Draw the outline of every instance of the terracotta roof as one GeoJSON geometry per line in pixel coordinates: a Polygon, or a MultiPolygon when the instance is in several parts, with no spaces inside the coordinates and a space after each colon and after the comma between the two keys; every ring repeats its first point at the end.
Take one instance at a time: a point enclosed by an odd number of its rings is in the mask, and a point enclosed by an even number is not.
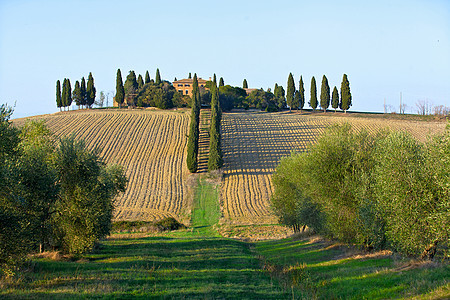
{"type": "MultiPolygon", "coordinates": [[[[175,81],[174,80],[173,84],[178,83],[188,83],[192,84],[193,83],[193,79],[183,79],[175,81]]],[[[204,84],[208,81],[201,78],[198,78],[198,83],[200,83],[204,84]]]]}

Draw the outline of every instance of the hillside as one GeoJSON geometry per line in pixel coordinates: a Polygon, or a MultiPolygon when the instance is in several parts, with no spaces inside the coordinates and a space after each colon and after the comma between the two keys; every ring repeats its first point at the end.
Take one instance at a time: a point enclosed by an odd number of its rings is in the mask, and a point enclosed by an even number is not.
{"type": "MultiPolygon", "coordinates": [[[[189,189],[187,185],[188,171],[185,165],[185,150],[187,139],[189,117],[185,110],[175,111],[149,110],[90,110],[65,112],[35,117],[35,119],[43,119],[57,138],[73,134],[78,138],[85,139],[89,148],[97,147],[101,149],[101,155],[107,163],[116,163],[125,167],[129,182],[125,193],[117,199],[114,220],[153,220],[168,216],[173,216],[183,220],[189,219],[190,212],[189,189]]],[[[19,119],[13,122],[19,125],[25,120],[19,119]]]]}
{"type": "Polygon", "coordinates": [[[305,151],[308,145],[312,143],[322,134],[326,127],[334,123],[350,122],[356,130],[366,129],[369,133],[387,127],[393,130],[405,130],[423,142],[429,134],[435,134],[444,130],[446,123],[398,119],[396,115],[390,118],[360,114],[355,115],[329,112],[325,113],[308,113],[288,112],[268,113],[253,111],[237,111],[232,113],[223,114],[222,128],[223,132],[224,178],[222,182],[221,199],[224,218],[221,223],[239,224],[272,223],[276,222],[269,209],[269,202],[273,187],[271,181],[271,176],[281,158],[288,155],[293,151],[305,151]]]}
{"type": "MultiPolygon", "coordinates": [[[[191,187],[194,177],[190,176],[185,164],[186,149],[189,119],[188,110],[165,111],[161,110],[90,110],[88,111],[73,111],[33,117],[35,119],[44,119],[56,137],[73,134],[77,137],[85,139],[89,147],[99,147],[106,162],[120,164],[125,167],[129,182],[126,193],[118,198],[115,220],[153,220],[168,216],[174,216],[187,223],[190,219],[193,193],[191,187]]],[[[406,130],[422,141],[427,135],[443,131],[446,126],[446,122],[428,122],[415,120],[395,119],[360,114],[308,113],[289,112],[269,113],[250,111],[237,111],[229,113],[224,113],[222,122],[224,163],[220,197],[222,216],[221,224],[270,224],[276,221],[270,212],[269,201],[272,190],[271,175],[282,157],[288,155],[293,151],[304,151],[309,144],[314,142],[327,126],[334,123],[351,122],[357,130],[364,129],[371,131],[386,127],[396,130],[406,130]]],[[[206,154],[203,152],[200,163],[204,166],[206,154]]],[[[19,126],[25,119],[18,119],[13,122],[19,126]]]]}

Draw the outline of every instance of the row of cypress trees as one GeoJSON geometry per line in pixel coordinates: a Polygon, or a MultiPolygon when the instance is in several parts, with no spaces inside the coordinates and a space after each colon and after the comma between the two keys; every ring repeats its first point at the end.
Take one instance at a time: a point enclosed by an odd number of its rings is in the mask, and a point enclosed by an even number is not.
{"type": "Polygon", "coordinates": [[[219,169],[223,165],[223,161],[221,147],[221,137],[220,128],[221,118],[222,114],[219,101],[219,93],[215,80],[211,87],[211,111],[210,136],[209,154],[208,163],[208,170],[210,171],[219,169]]]}
{"type": "MultiPolygon", "coordinates": [[[[221,140],[220,125],[222,113],[221,111],[219,99],[219,90],[217,86],[216,78],[214,75],[214,80],[211,86],[211,120],[209,132],[210,138],[208,164],[208,171],[216,170],[222,167],[223,163],[223,160],[221,148],[221,140]]],[[[190,172],[193,173],[197,172],[198,168],[199,132],[200,114],[201,102],[197,76],[198,75],[194,74],[191,108],[191,117],[189,130],[187,154],[187,166],[190,172]]]]}
{"type": "MultiPolygon", "coordinates": [[[[341,93],[340,97],[336,86],[334,87],[331,98],[330,95],[330,89],[327,77],[323,74],[321,88],[320,103],[317,98],[317,90],[315,77],[313,76],[311,80],[310,99],[309,105],[315,110],[319,104],[324,111],[330,106],[330,98],[331,100],[331,107],[335,109],[340,108],[345,112],[352,106],[352,98],[348,79],[346,74],[344,74],[341,85],[341,93]]],[[[304,86],[302,76],[300,77],[299,90],[296,90],[292,73],[290,73],[288,77],[286,97],[286,101],[290,108],[298,109],[303,109],[305,103],[304,86]]]]}
{"type": "Polygon", "coordinates": [[[198,153],[199,133],[200,111],[200,105],[201,107],[200,98],[200,92],[198,86],[198,81],[197,76],[198,75],[194,74],[193,83],[193,87],[191,103],[191,117],[189,131],[187,150],[187,165],[188,169],[191,173],[195,173],[198,168],[198,153]]]}
{"type": "Polygon", "coordinates": [[[81,82],[76,81],[73,92],[72,92],[70,80],[66,77],[63,81],[62,92],[61,91],[61,85],[59,80],[57,80],[56,85],[56,103],[58,108],[63,108],[70,107],[73,101],[75,101],[76,105],[81,107],[85,106],[90,108],[94,104],[96,95],[96,89],[94,85],[94,81],[91,71],[88,77],[87,88],[86,86],[86,82],[84,77],[82,77],[81,82]]]}

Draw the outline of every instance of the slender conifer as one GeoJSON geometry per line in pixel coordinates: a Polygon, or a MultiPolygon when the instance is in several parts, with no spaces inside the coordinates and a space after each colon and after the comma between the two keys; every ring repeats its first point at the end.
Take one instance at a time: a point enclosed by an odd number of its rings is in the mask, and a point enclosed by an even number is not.
{"type": "Polygon", "coordinates": [[[90,71],[88,78],[87,86],[86,91],[86,106],[87,104],[88,108],[91,108],[95,101],[96,93],[96,89],[94,85],[94,80],[91,72],[90,71]]]}
{"type": "Polygon", "coordinates": [[[294,99],[295,89],[295,85],[292,73],[290,73],[288,77],[287,87],[286,96],[286,100],[287,104],[290,108],[290,112],[292,109],[294,99]]]}
{"type": "Polygon", "coordinates": [[[314,75],[311,80],[310,100],[310,103],[309,103],[311,107],[314,111],[317,107],[317,96],[316,81],[314,75]]]}
{"type": "Polygon", "coordinates": [[[305,102],[305,96],[304,92],[305,92],[303,80],[301,75],[299,85],[299,108],[302,110],[304,106],[305,102]]]}
{"type": "Polygon", "coordinates": [[[62,104],[61,93],[61,89],[60,80],[57,80],[56,85],[56,102],[57,106],[60,110],[61,111],[62,104]]]}
{"type": "Polygon", "coordinates": [[[345,75],[344,73],[343,78],[341,85],[341,103],[340,107],[343,111],[344,109],[344,114],[352,105],[352,98],[350,90],[349,82],[346,73],[345,75]]]}
{"type": "Polygon", "coordinates": [[[200,110],[200,92],[199,92],[197,76],[198,75],[194,74],[193,85],[192,97],[191,106],[192,106],[191,113],[191,118],[190,122],[188,142],[187,149],[187,165],[188,169],[191,173],[195,173],[198,168],[198,150],[199,132],[200,110]]]}
{"type": "Polygon", "coordinates": [[[336,110],[339,106],[339,94],[336,86],[335,86],[332,93],[332,97],[331,104],[333,109],[334,107],[334,109],[336,113],[336,110]]]}
{"type": "Polygon", "coordinates": [[[161,78],[159,68],[157,68],[156,73],[155,80],[155,84],[159,85],[161,82],[161,78]]]}
{"type": "Polygon", "coordinates": [[[328,84],[328,81],[325,75],[323,75],[321,87],[320,102],[320,106],[326,113],[326,109],[329,107],[330,103],[330,88],[328,84]]]}
{"type": "Polygon", "coordinates": [[[123,84],[123,82],[120,69],[117,70],[116,83],[116,90],[115,101],[118,103],[119,107],[120,108],[124,101],[125,94],[123,84]]]}
{"type": "Polygon", "coordinates": [[[150,82],[150,78],[148,70],[147,69],[145,76],[145,84],[151,83],[150,82]]]}

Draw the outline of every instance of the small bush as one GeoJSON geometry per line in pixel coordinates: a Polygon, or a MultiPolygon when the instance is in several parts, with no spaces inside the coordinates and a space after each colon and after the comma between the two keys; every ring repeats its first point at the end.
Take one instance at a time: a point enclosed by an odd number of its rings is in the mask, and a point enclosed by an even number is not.
{"type": "Polygon", "coordinates": [[[170,231],[174,230],[183,229],[187,227],[183,224],[177,221],[175,218],[171,217],[168,217],[154,223],[154,225],[158,231],[170,231]]]}

